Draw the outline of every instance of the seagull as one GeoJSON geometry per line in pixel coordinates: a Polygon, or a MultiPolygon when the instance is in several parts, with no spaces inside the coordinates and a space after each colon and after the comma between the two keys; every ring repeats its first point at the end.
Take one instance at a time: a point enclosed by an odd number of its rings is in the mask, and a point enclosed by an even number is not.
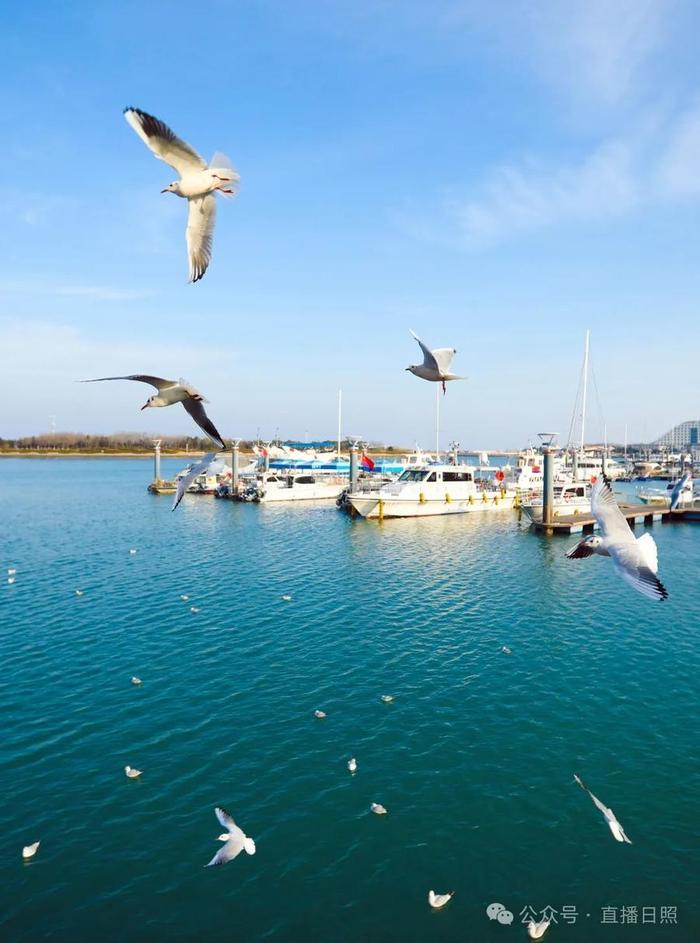
{"type": "Polygon", "coordinates": [[[322,719],[326,718],[327,714],[323,710],[317,709],[314,712],[314,717],[318,719],[322,719]]]}
{"type": "Polygon", "coordinates": [[[632,843],[625,833],[624,830],[611,809],[607,807],[597,798],[576,774],[574,774],[575,781],[580,785],[583,790],[587,792],[595,805],[602,813],[607,823],[614,838],[619,842],[632,843]]]}
{"type": "Polygon", "coordinates": [[[187,601],[189,600],[189,596],[185,594],[181,594],[179,598],[183,601],[187,601]]]}
{"type": "Polygon", "coordinates": [[[614,498],[609,479],[600,476],[593,487],[591,501],[592,512],[599,525],[602,536],[589,536],[578,542],[566,555],[568,559],[580,559],[596,554],[611,557],[619,575],[645,596],[662,601],[668,597],[668,592],[657,576],[658,566],[657,548],[653,537],[648,533],[635,537],[614,498]]]}
{"type": "Polygon", "coordinates": [[[385,703],[389,703],[393,702],[395,696],[391,695],[383,694],[385,695],[381,695],[381,700],[385,703]]]}
{"type": "Polygon", "coordinates": [[[83,596],[84,595],[84,591],[77,589],[75,591],[75,595],[79,597],[83,596]]]}
{"type": "Polygon", "coordinates": [[[671,493],[670,506],[670,510],[675,510],[679,505],[683,490],[684,490],[691,477],[689,473],[685,473],[675,484],[671,493]]]}
{"type": "Polygon", "coordinates": [[[281,596],[282,600],[287,602],[292,601],[292,596],[288,594],[285,594],[281,596]]]}
{"type": "Polygon", "coordinates": [[[178,506],[191,483],[202,473],[207,470],[209,466],[214,459],[216,453],[212,452],[205,455],[201,461],[191,466],[188,472],[177,480],[177,489],[171,510],[174,511],[178,506]]]}
{"type": "Polygon", "coordinates": [[[196,607],[190,607],[190,612],[194,614],[198,614],[200,612],[200,608],[196,607]]]}
{"type": "Polygon", "coordinates": [[[29,859],[33,857],[36,853],[40,845],[40,840],[27,846],[24,846],[22,850],[22,856],[24,860],[29,859]]]}
{"type": "Polygon", "coordinates": [[[128,764],[124,769],[125,773],[128,778],[133,779],[137,778],[142,775],[142,771],[131,767],[128,764]]]}
{"type": "Polygon", "coordinates": [[[15,583],[15,578],[14,576],[10,576],[7,580],[7,583],[11,585],[15,583]]]}
{"type": "Polygon", "coordinates": [[[354,757],[347,762],[347,767],[350,772],[354,774],[356,772],[358,764],[354,757]]]}
{"type": "Polygon", "coordinates": [[[177,137],[167,125],[160,120],[138,109],[129,107],[124,110],[125,119],[157,158],[167,163],[180,174],[180,179],[168,185],[161,193],[171,192],[188,200],[188,217],[186,235],[189,265],[189,282],[196,282],[204,276],[211,258],[216,211],[215,190],[227,196],[233,196],[240,178],[227,157],[217,152],[209,165],[191,146],[177,137]]]}
{"type": "Polygon", "coordinates": [[[527,927],[529,939],[542,939],[551,922],[549,919],[544,919],[538,922],[530,920],[527,927]]]}
{"type": "Polygon", "coordinates": [[[223,807],[215,807],[215,814],[220,823],[227,831],[217,839],[225,843],[206,866],[216,866],[225,864],[232,860],[244,849],[248,855],[253,855],[257,852],[254,840],[246,835],[236,824],[230,814],[223,807]]]}
{"type": "Polygon", "coordinates": [[[442,348],[430,350],[411,329],[411,334],[418,343],[424,356],[423,364],[407,366],[406,370],[423,379],[433,382],[441,382],[444,394],[446,391],[446,382],[465,378],[448,372],[456,350],[452,348],[442,348]]]}
{"type": "Polygon", "coordinates": [[[132,686],[133,685],[137,686],[142,684],[142,680],[138,677],[134,675],[131,679],[132,686]]]}
{"type": "Polygon", "coordinates": [[[135,555],[137,553],[137,549],[131,548],[129,551],[130,556],[131,555],[135,555]]]}
{"type": "Polygon", "coordinates": [[[370,810],[374,813],[378,815],[382,815],[387,814],[387,810],[381,803],[372,802],[370,806],[370,810]]]}
{"type": "Polygon", "coordinates": [[[165,407],[180,402],[196,423],[207,435],[223,448],[225,447],[222,437],[207,415],[202,404],[207,401],[199,392],[182,379],[178,381],[147,375],[127,375],[123,376],[90,379],[78,382],[99,382],[123,379],[147,383],[155,387],[158,392],[150,397],[141,409],[153,407],[165,407]]]}
{"type": "Polygon", "coordinates": [[[508,655],[512,655],[512,651],[509,646],[504,645],[502,648],[502,653],[508,655]]]}
{"type": "Polygon", "coordinates": [[[454,891],[443,894],[437,894],[431,889],[428,894],[428,901],[431,907],[435,909],[439,909],[443,907],[451,900],[455,893],[454,891]]]}
{"type": "Polygon", "coordinates": [[[7,572],[8,576],[15,576],[17,571],[16,568],[8,568],[7,572]]]}

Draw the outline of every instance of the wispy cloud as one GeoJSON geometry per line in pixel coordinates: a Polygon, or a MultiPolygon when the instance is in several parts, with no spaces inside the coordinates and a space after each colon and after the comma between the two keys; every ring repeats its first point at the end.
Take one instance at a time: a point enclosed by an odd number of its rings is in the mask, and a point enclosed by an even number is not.
{"type": "Polygon", "coordinates": [[[109,286],[91,285],[51,285],[39,283],[32,281],[11,281],[0,281],[0,293],[14,294],[18,293],[29,296],[81,298],[94,301],[115,302],[141,300],[152,298],[155,294],[151,291],[133,289],[126,289],[109,286]]]}

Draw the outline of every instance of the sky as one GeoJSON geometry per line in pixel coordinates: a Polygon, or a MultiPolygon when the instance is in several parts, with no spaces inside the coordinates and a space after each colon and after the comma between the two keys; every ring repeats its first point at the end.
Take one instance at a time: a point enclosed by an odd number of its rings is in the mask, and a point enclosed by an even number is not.
{"type": "Polygon", "coordinates": [[[6,9],[0,41],[2,151],[0,155],[0,364],[5,390],[0,411],[0,437],[65,431],[196,433],[181,407],[140,411],[152,388],[129,382],[83,386],[78,379],[140,372],[189,380],[208,396],[210,414],[225,437],[333,438],[339,387],[343,392],[343,433],[383,442],[431,447],[435,441],[435,388],[404,370],[421,359],[410,328],[433,347],[456,347],[453,369],[467,378],[450,384],[441,405],[441,446],[455,439],[468,448],[520,447],[545,429],[568,435],[580,373],[585,331],[591,329],[592,388],[587,438],[642,441],[700,413],[698,370],[700,210],[700,8],[690,0],[506,0],[501,4],[453,0],[316,0],[85,2],[37,2],[6,9]],[[211,267],[200,283],[187,285],[184,201],[160,192],[177,174],[149,152],[121,116],[126,105],[156,114],[209,159],[216,149],[228,154],[242,177],[235,200],[220,201],[211,267]]]}

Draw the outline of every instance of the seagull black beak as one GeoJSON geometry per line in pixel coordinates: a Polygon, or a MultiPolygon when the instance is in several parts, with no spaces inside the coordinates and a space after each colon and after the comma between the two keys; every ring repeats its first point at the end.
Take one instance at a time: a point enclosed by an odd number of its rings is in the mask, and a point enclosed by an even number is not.
{"type": "Polygon", "coordinates": [[[161,194],[169,192],[169,188],[164,188],[166,189],[160,190],[161,194]]]}
{"type": "Polygon", "coordinates": [[[145,405],[141,407],[141,411],[145,410],[149,405],[147,402],[145,405]]]}

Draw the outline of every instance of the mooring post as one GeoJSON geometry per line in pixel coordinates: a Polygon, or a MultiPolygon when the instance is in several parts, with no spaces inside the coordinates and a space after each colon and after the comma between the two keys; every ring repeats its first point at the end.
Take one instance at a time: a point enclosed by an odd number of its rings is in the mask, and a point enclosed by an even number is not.
{"type": "Polygon", "coordinates": [[[574,482],[578,480],[578,453],[575,448],[572,454],[572,474],[574,482]]]}
{"type": "Polygon", "coordinates": [[[231,453],[232,464],[231,495],[233,496],[237,495],[239,483],[239,449],[240,439],[233,439],[231,453]]]}
{"type": "Polygon", "coordinates": [[[349,481],[349,489],[351,493],[354,492],[358,478],[358,448],[356,442],[351,442],[349,449],[350,458],[349,481]]]}
{"type": "Polygon", "coordinates": [[[543,524],[546,526],[551,526],[553,517],[553,502],[554,498],[553,475],[553,463],[554,449],[548,446],[543,449],[544,464],[543,477],[543,524]]]}
{"type": "Polygon", "coordinates": [[[160,470],[161,446],[161,440],[154,440],[154,482],[157,483],[161,480],[160,470]]]}

